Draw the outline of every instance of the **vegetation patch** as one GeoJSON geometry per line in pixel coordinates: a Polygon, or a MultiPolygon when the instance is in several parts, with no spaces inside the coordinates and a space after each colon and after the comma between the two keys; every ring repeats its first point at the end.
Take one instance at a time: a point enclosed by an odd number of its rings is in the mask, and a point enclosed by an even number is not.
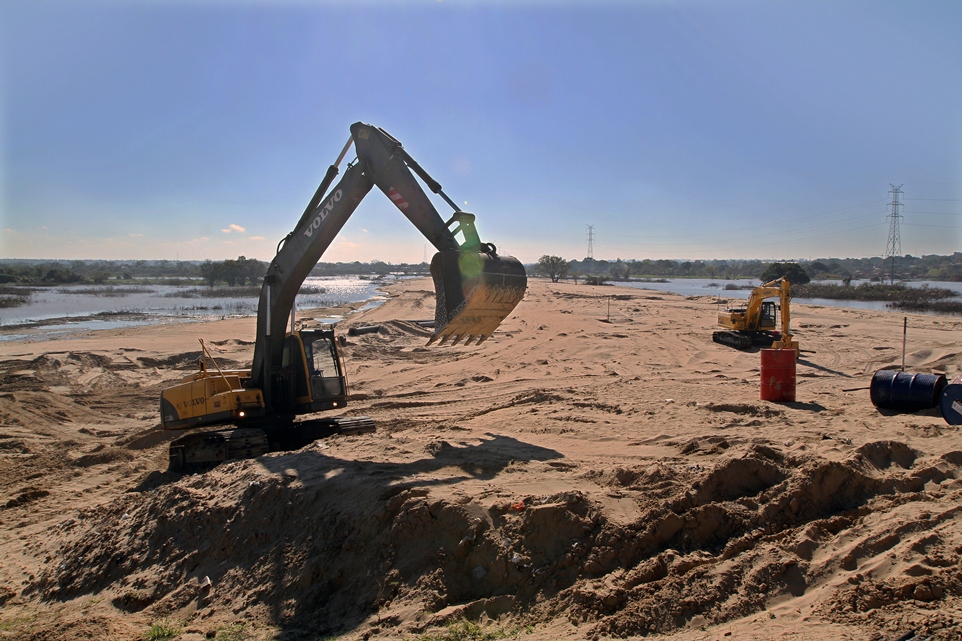
{"type": "Polygon", "coordinates": [[[175,623],[165,620],[153,623],[143,637],[147,641],[168,641],[180,635],[182,628],[175,623]]]}
{"type": "Polygon", "coordinates": [[[522,634],[531,632],[531,628],[484,628],[480,624],[462,619],[448,624],[444,632],[437,634],[428,633],[414,637],[413,641],[495,641],[501,639],[513,638],[522,634]]]}

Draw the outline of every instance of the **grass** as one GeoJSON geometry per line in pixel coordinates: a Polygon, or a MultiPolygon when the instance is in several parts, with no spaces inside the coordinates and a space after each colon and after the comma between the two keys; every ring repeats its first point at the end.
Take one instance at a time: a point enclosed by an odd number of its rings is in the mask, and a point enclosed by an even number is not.
{"type": "Polygon", "coordinates": [[[181,626],[166,620],[153,623],[143,637],[147,641],[168,641],[180,635],[181,631],[181,626]]]}
{"type": "MultiPolygon", "coordinates": [[[[261,286],[242,286],[192,287],[164,294],[164,298],[248,298],[259,297],[261,290],[261,286]]],[[[298,295],[314,295],[326,293],[326,288],[314,286],[303,286],[298,291],[298,295]]]]}
{"type": "Polygon", "coordinates": [[[929,287],[909,287],[903,284],[863,283],[855,287],[842,285],[810,283],[805,285],[792,285],[792,296],[800,298],[819,298],[835,300],[887,301],[888,307],[908,311],[947,313],[962,313],[962,302],[956,298],[957,294],[950,289],[929,287]]]}
{"type": "Polygon", "coordinates": [[[0,632],[10,632],[32,622],[36,618],[35,615],[21,615],[19,616],[15,616],[8,619],[0,620],[0,632]]]}
{"type": "Polygon", "coordinates": [[[238,623],[225,626],[218,628],[214,637],[215,641],[246,641],[251,638],[251,634],[245,623],[238,623]]]}
{"type": "Polygon", "coordinates": [[[57,293],[66,294],[87,295],[101,297],[122,297],[138,293],[154,293],[156,290],[146,287],[136,286],[126,286],[120,287],[106,286],[100,287],[92,287],[69,289],[59,289],[57,293]]]}
{"type": "Polygon", "coordinates": [[[799,298],[819,298],[837,300],[851,300],[893,302],[905,304],[939,301],[952,298],[957,295],[954,291],[942,288],[918,287],[909,287],[901,283],[892,285],[881,283],[863,283],[855,287],[835,284],[810,283],[803,285],[792,285],[792,296],[799,298]]]}
{"type": "Polygon", "coordinates": [[[532,627],[507,629],[501,628],[493,628],[485,629],[480,624],[464,619],[449,623],[446,627],[445,631],[439,634],[425,634],[415,637],[416,641],[493,641],[515,637],[532,632],[532,627]]]}
{"type": "Polygon", "coordinates": [[[32,288],[12,286],[0,285],[0,308],[10,308],[17,307],[29,303],[33,290],[32,288]]]}
{"type": "Polygon", "coordinates": [[[217,287],[192,287],[164,294],[164,298],[251,298],[258,297],[261,290],[261,286],[246,286],[226,287],[221,286],[217,287]]]}

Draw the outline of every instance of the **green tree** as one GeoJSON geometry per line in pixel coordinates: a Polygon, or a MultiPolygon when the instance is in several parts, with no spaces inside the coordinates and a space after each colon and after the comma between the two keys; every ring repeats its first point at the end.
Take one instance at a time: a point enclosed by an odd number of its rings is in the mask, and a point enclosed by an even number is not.
{"type": "Polygon", "coordinates": [[[556,282],[566,277],[571,268],[571,263],[561,257],[555,256],[543,255],[538,261],[537,272],[550,278],[552,282],[556,282]]]}
{"type": "Polygon", "coordinates": [[[619,258],[614,265],[611,266],[609,271],[613,280],[620,281],[625,281],[629,279],[631,268],[631,263],[626,263],[619,258]]]}
{"type": "Polygon", "coordinates": [[[218,265],[212,262],[210,259],[206,259],[198,268],[199,273],[207,282],[208,286],[213,287],[219,277],[219,273],[218,265]]]}
{"type": "Polygon", "coordinates": [[[810,278],[806,272],[797,263],[791,262],[784,262],[782,263],[772,263],[767,266],[760,276],[763,283],[772,281],[782,277],[786,278],[793,284],[806,284],[810,282],[810,278]]]}

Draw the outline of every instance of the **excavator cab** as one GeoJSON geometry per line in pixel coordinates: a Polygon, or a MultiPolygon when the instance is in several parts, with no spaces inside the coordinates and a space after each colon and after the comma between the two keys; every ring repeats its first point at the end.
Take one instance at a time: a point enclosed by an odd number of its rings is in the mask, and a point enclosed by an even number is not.
{"type": "Polygon", "coordinates": [[[274,406],[281,413],[301,414],[338,408],[346,405],[347,395],[346,385],[338,354],[333,330],[301,330],[286,336],[281,367],[272,372],[272,389],[274,406]]]}
{"type": "Polygon", "coordinates": [[[764,301],[761,306],[758,330],[774,330],[777,325],[777,304],[773,301],[764,301]]]}

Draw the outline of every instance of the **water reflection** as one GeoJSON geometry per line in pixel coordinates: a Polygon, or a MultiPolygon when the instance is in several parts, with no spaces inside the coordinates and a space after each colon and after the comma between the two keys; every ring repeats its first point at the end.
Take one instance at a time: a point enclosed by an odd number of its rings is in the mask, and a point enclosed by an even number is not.
{"type": "MultiPolygon", "coordinates": [[[[26,336],[17,330],[42,323],[41,334],[50,338],[72,332],[96,329],[111,329],[155,323],[196,320],[208,320],[257,314],[258,292],[256,288],[238,288],[237,294],[212,297],[199,297],[192,294],[200,285],[182,287],[166,285],[108,286],[75,285],[33,289],[28,303],[18,307],[0,308],[0,323],[4,329],[0,340],[15,340],[26,336]]],[[[295,307],[300,310],[335,306],[366,301],[379,304],[379,281],[350,277],[325,278],[311,277],[303,285],[304,294],[298,295],[295,307]]],[[[230,291],[226,288],[217,288],[216,293],[230,291]]],[[[330,317],[329,321],[339,321],[341,317],[330,317]]]]}

